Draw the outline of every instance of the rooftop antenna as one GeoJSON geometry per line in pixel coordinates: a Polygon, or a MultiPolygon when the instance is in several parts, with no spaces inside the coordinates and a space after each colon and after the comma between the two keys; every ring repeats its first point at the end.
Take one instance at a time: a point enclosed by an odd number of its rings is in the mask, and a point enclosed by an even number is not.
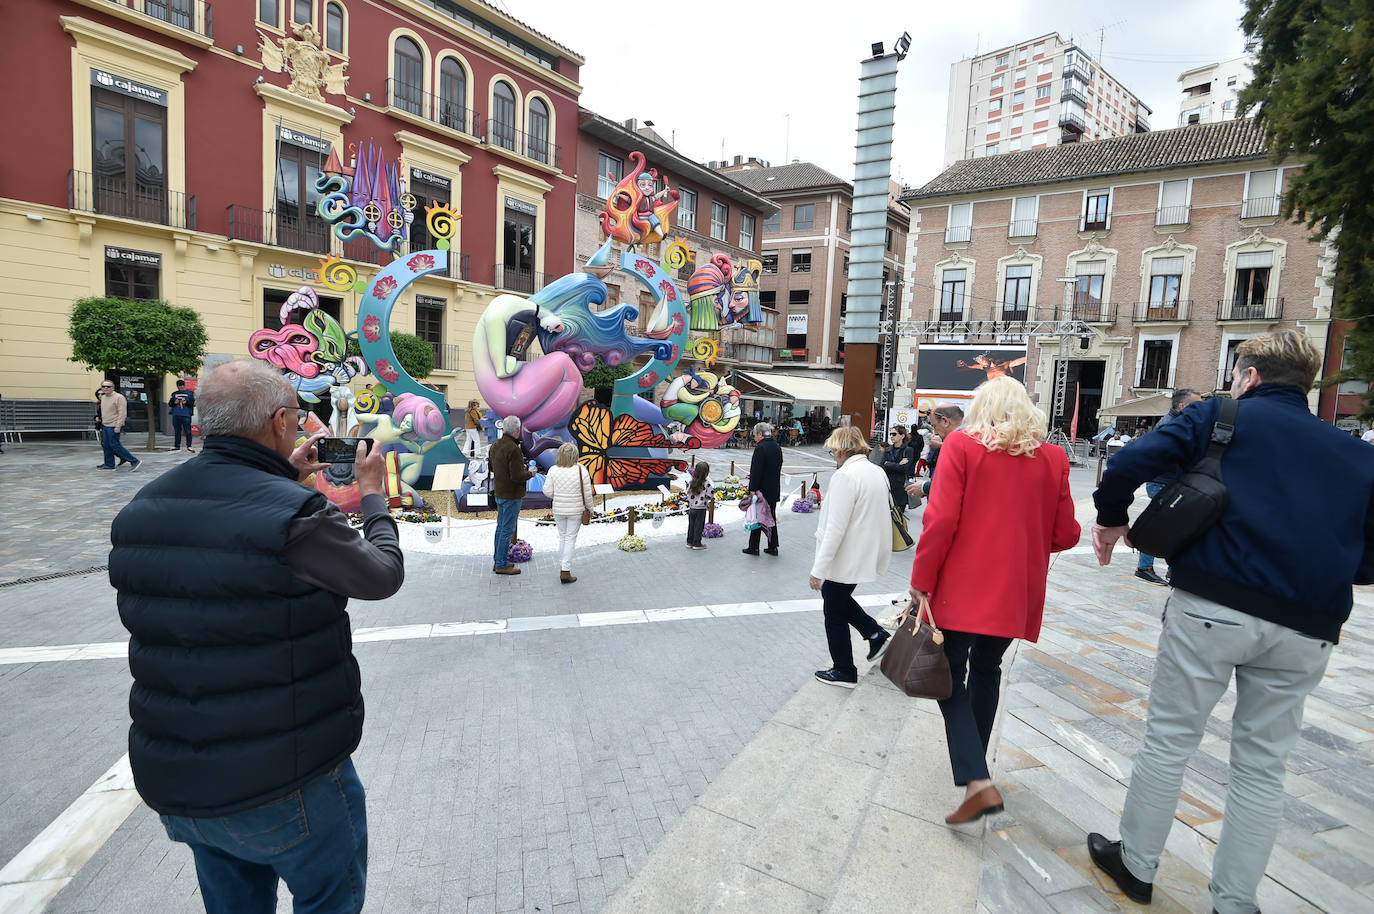
{"type": "Polygon", "coordinates": [[[1099,39],[1096,60],[1102,65],[1102,57],[1105,31],[1126,24],[1126,20],[1123,18],[1109,24],[1103,25],[1098,28],[1099,39]]]}

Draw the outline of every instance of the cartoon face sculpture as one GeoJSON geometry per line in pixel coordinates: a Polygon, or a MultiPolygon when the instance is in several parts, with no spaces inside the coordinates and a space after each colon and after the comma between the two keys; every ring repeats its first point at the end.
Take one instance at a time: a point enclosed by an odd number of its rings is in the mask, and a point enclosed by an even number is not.
{"type": "Polygon", "coordinates": [[[762,313],[758,287],[758,280],[762,267],[761,261],[751,259],[744,262],[735,273],[732,286],[729,304],[722,324],[749,324],[762,322],[762,313]]]}
{"type": "Polygon", "coordinates": [[[266,361],[285,371],[293,372],[306,379],[317,377],[321,366],[312,359],[319,346],[317,339],[302,326],[290,323],[277,331],[264,328],[251,335],[249,348],[252,357],[266,361]]]}
{"type": "Polygon", "coordinates": [[[671,381],[660,404],[666,418],[684,424],[687,433],[700,439],[702,447],[713,447],[724,441],[736,428],[740,417],[739,392],[722,378],[711,372],[689,371],[671,381]]]}
{"type": "Polygon", "coordinates": [[[716,254],[709,262],[695,271],[689,279],[687,287],[690,310],[690,327],[693,331],[708,332],[718,330],[728,309],[731,296],[731,281],[734,275],[730,258],[723,254],[716,254]]]}

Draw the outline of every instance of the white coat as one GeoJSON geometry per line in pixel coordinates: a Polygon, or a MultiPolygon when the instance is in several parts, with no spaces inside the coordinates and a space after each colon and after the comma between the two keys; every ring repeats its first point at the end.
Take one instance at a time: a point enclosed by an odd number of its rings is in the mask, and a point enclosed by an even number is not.
{"type": "Polygon", "coordinates": [[[823,502],[816,534],[817,546],[811,575],[819,579],[848,584],[871,582],[888,569],[892,553],[892,532],[888,481],[885,471],[862,454],[849,457],[832,476],[823,502]]]}
{"type": "Polygon", "coordinates": [[[580,515],[584,507],[594,508],[593,486],[589,474],[583,465],[577,463],[570,467],[555,466],[548,469],[543,487],[544,494],[552,499],[552,512],[555,516],[562,515],[580,515]]]}

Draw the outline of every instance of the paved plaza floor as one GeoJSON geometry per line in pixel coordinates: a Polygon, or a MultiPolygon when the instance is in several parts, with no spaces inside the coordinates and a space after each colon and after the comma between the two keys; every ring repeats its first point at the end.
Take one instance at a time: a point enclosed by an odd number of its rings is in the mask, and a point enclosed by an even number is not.
{"type": "MultiPolygon", "coordinates": [[[[1123,551],[1105,571],[1082,544],[1052,564],[1044,633],[1009,659],[995,761],[1007,811],[976,826],[950,829],[942,821],[961,793],[950,785],[940,719],[933,703],[904,700],[873,672],[852,693],[819,685],[810,673],[828,664],[817,596],[807,586],[816,517],[782,512],[780,557],[740,555],[745,537],[736,518],[705,552],[687,551],[675,537],[652,538],[647,552],[627,555],[608,543],[578,549],[575,586],[559,585],[554,556],[540,549],[519,577],[497,579],[485,554],[407,554],[407,584],[390,600],[350,604],[368,719],[355,761],[367,790],[370,846],[368,911],[384,912],[899,911],[1061,912],[1139,910],[1090,868],[1082,842],[1088,829],[1114,834],[1143,718],[1165,590],[1132,578],[1133,556],[1123,551]]],[[[202,910],[189,850],[173,843],[131,788],[126,755],[128,672],[123,631],[104,570],[110,519],[139,487],[187,455],[150,453],[140,473],[97,471],[99,447],[76,443],[9,446],[0,458],[0,695],[9,725],[0,732],[0,912],[191,912],[202,910]]],[[[1289,762],[1285,816],[1260,898],[1265,913],[1374,911],[1374,621],[1374,594],[1359,589],[1355,614],[1307,711],[1302,737],[1289,762]]],[[[1220,706],[1190,767],[1152,909],[1208,912],[1206,881],[1228,782],[1227,741],[1232,694],[1220,706]]],[[[910,552],[880,581],[858,588],[881,617],[905,588],[910,552]]],[[[808,475],[827,466],[818,448],[787,449],[789,472],[808,475]]],[[[1072,474],[1081,522],[1088,526],[1093,472],[1072,474]]],[[[748,464],[746,451],[721,454],[748,464]]]]}

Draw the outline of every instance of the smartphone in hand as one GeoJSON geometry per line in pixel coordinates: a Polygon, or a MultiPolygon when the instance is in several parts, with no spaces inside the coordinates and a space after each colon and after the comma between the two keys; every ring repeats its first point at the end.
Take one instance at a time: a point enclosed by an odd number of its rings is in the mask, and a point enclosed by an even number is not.
{"type": "Polygon", "coordinates": [[[318,440],[316,447],[317,458],[320,462],[332,464],[356,462],[357,447],[360,442],[366,442],[366,453],[370,454],[375,444],[374,439],[358,437],[328,437],[318,440]]]}

